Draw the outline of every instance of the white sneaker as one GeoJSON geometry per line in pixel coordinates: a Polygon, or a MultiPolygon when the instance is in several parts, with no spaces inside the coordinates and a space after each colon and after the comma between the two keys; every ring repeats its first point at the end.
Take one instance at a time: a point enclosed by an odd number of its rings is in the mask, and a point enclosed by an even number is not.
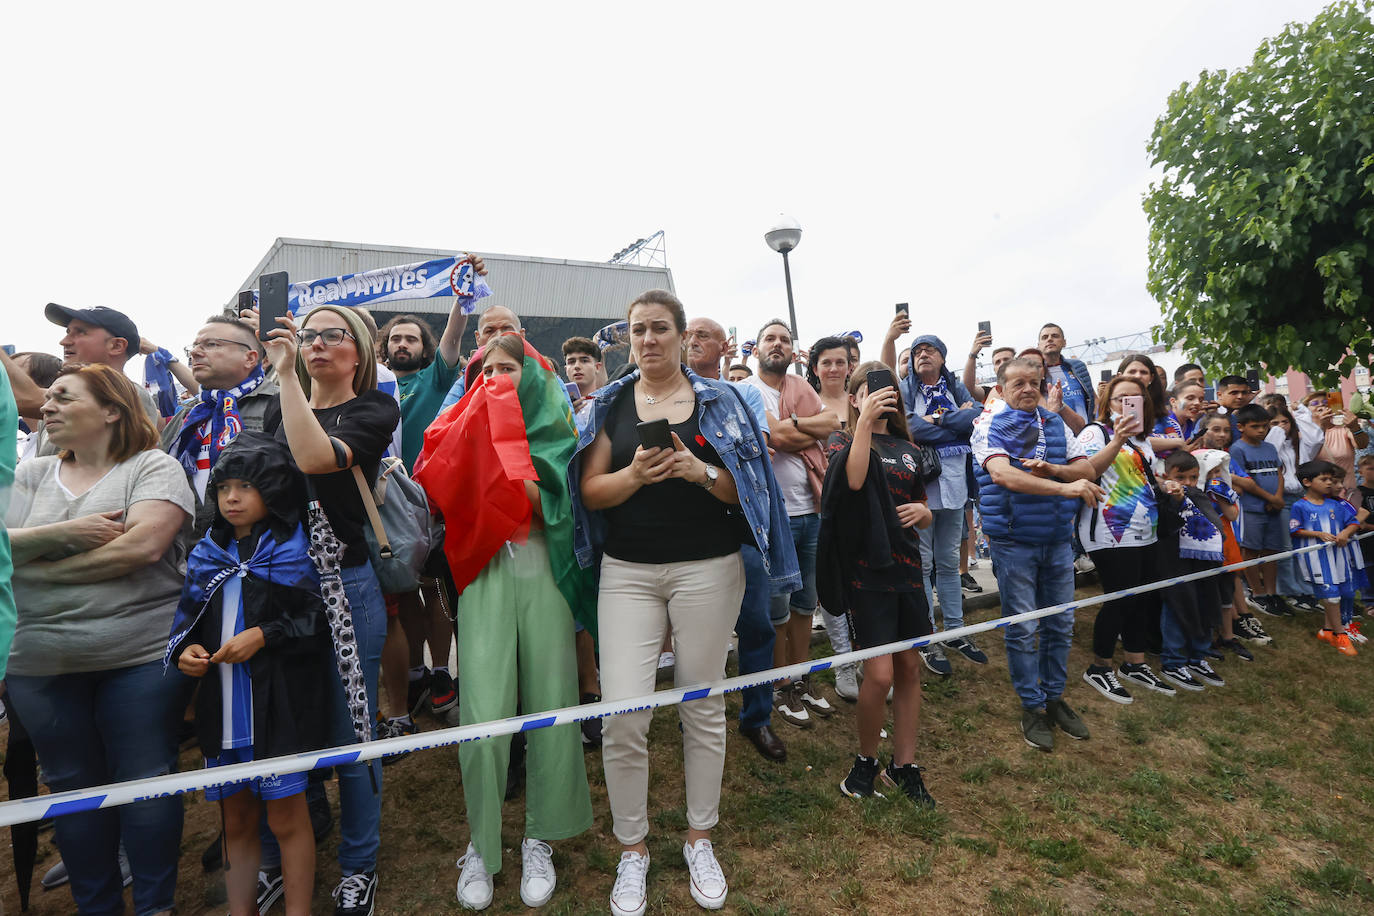
{"type": "Polygon", "coordinates": [[[610,908],[613,916],[641,916],[645,912],[647,900],[647,872],[650,862],[649,855],[626,850],[622,855],[617,867],[617,875],[610,899],[610,908]]]}
{"type": "Polygon", "coordinates": [[[547,903],[554,892],[556,885],[556,874],[552,861],[552,851],[550,845],[537,839],[524,838],[522,842],[522,860],[521,899],[529,907],[538,907],[547,903]]]}
{"type": "Polygon", "coordinates": [[[708,839],[700,839],[694,844],[684,844],[683,852],[690,876],[690,892],[694,900],[705,909],[720,909],[725,901],[728,889],[725,877],[714,855],[711,843],[708,839]]]}
{"type": "Polygon", "coordinates": [[[835,670],[835,691],[838,696],[849,702],[856,702],[859,695],[859,686],[856,665],[852,664],[838,666],[835,670]]]}
{"type": "Polygon", "coordinates": [[[1084,574],[1095,571],[1095,565],[1091,559],[1085,554],[1075,559],[1073,564],[1074,568],[1077,573],[1084,574]]]}
{"type": "Polygon", "coordinates": [[[980,561],[976,554],[971,554],[968,561],[967,565],[969,569],[975,569],[979,567],[979,563],[980,561]]]}
{"type": "Polygon", "coordinates": [[[658,669],[663,670],[675,667],[675,652],[668,651],[660,653],[658,664],[658,669]]]}
{"type": "Polygon", "coordinates": [[[491,904],[493,896],[493,883],[482,858],[472,843],[468,843],[466,852],[456,863],[462,870],[457,884],[456,895],[460,905],[466,909],[482,910],[491,904]]]}

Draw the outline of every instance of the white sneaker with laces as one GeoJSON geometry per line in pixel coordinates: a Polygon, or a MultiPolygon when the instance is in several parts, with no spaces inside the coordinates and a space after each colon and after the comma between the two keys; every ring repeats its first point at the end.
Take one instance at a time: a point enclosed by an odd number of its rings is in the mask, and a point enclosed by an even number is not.
{"type": "Polygon", "coordinates": [[[548,843],[527,837],[522,840],[522,862],[521,895],[522,901],[529,907],[538,907],[547,903],[553,895],[556,885],[556,874],[552,861],[552,850],[548,843]]]}
{"type": "Polygon", "coordinates": [[[851,664],[839,665],[835,670],[835,691],[837,695],[849,702],[856,702],[859,695],[859,684],[855,665],[851,664]]]}
{"type": "Polygon", "coordinates": [[[725,877],[715,857],[710,840],[701,839],[692,844],[684,844],[683,852],[690,876],[690,892],[694,900],[705,909],[720,909],[725,901],[728,889],[725,877]]]}
{"type": "MultiPolygon", "coordinates": [[[[461,907],[472,910],[482,910],[491,904],[493,896],[493,883],[482,858],[473,844],[469,842],[466,852],[456,863],[462,870],[457,884],[456,895],[461,907]]],[[[522,897],[524,883],[522,878],[522,897]]]]}
{"type": "Polygon", "coordinates": [[[617,875],[610,899],[610,908],[613,916],[641,916],[645,912],[647,900],[647,872],[650,862],[649,854],[630,851],[624,851],[617,866],[617,875]]]}

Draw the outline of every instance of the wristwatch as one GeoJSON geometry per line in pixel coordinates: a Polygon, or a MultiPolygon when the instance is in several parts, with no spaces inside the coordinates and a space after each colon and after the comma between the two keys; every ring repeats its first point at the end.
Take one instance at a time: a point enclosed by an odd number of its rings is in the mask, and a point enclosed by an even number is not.
{"type": "Polygon", "coordinates": [[[790,416],[791,421],[795,429],[799,429],[798,416],[794,411],[790,416]]]}
{"type": "Polygon", "coordinates": [[[719,472],[715,466],[705,463],[705,481],[700,484],[704,490],[709,492],[715,485],[717,481],[719,472]]]}

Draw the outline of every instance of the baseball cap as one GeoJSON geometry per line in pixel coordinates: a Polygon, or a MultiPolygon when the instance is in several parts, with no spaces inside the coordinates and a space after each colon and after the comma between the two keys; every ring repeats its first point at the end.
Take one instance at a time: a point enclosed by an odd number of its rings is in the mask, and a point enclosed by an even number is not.
{"type": "Polygon", "coordinates": [[[75,319],[103,328],[113,336],[125,339],[128,343],[128,353],[137,353],[141,339],[135,323],[126,315],[118,310],[101,306],[79,309],[66,307],[51,302],[46,305],[44,316],[52,323],[65,328],[75,319]]]}

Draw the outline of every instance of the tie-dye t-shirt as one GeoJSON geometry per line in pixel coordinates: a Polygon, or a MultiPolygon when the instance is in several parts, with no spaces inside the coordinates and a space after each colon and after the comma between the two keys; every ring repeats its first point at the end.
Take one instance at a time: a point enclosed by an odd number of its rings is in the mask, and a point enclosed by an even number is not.
{"type": "MultiPolygon", "coordinates": [[[[1144,438],[1134,438],[1120,449],[1119,453],[1097,482],[1106,492],[1096,512],[1086,507],[1079,512],[1078,531],[1083,547],[1089,551],[1120,546],[1141,546],[1155,543],[1158,512],[1156,500],[1145,472],[1144,462],[1154,460],[1153,450],[1144,438]]],[[[1091,457],[1106,446],[1109,436],[1100,424],[1091,424],[1084,428],[1078,437],[1086,455],[1091,457]]]]}

